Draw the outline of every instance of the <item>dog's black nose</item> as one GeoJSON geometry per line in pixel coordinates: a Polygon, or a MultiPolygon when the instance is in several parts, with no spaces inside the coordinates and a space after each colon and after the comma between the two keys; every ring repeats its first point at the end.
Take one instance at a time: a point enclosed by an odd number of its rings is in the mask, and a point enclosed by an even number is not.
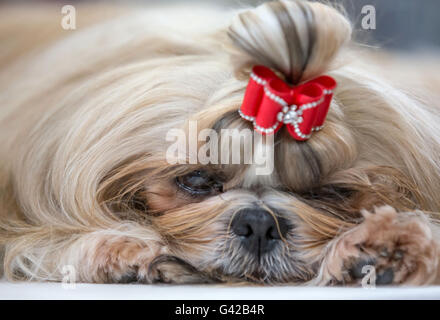
{"type": "Polygon", "coordinates": [[[238,212],[233,219],[231,226],[234,233],[238,236],[240,236],[243,246],[252,253],[259,256],[272,250],[278,241],[287,234],[288,228],[287,222],[284,218],[278,217],[276,221],[268,211],[261,209],[245,209],[238,212]]]}

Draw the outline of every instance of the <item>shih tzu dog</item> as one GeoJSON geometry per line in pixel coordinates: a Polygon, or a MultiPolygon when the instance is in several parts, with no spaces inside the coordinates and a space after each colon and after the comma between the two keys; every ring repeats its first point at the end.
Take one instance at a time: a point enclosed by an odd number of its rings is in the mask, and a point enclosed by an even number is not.
{"type": "MultiPolygon", "coordinates": [[[[61,282],[65,266],[72,266],[78,282],[97,282],[235,283],[325,285],[359,285],[368,273],[379,284],[431,284],[439,281],[440,209],[440,108],[434,94],[440,83],[433,69],[425,68],[426,85],[420,91],[410,82],[418,77],[415,69],[364,49],[351,40],[352,27],[341,10],[321,3],[296,0],[280,0],[237,12],[205,8],[164,7],[113,12],[105,19],[97,19],[89,10],[76,31],[66,31],[36,9],[19,23],[6,9],[1,15],[0,38],[9,40],[2,44],[0,83],[0,260],[6,278],[61,282]],[[260,151],[265,155],[265,171],[253,160],[260,151]],[[240,133],[251,132],[251,141],[240,133]],[[206,155],[209,161],[200,161],[200,154],[206,155]],[[407,67],[407,76],[400,76],[407,67]]],[[[84,11],[77,10],[78,20],[84,11]]]]}

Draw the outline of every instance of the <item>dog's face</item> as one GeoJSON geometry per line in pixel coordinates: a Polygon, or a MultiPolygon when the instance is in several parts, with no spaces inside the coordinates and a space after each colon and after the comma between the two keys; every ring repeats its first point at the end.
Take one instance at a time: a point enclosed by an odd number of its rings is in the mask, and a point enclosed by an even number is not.
{"type": "MultiPolygon", "coordinates": [[[[337,91],[324,129],[305,142],[296,141],[283,129],[273,137],[273,145],[266,140],[241,140],[236,144],[219,134],[217,144],[218,160],[229,146],[231,153],[237,152],[241,155],[239,163],[233,163],[228,156],[226,163],[188,163],[188,155],[183,163],[173,163],[165,156],[173,143],[165,139],[170,130],[181,129],[189,146],[191,135],[188,131],[189,120],[197,124],[196,138],[203,130],[209,129],[219,133],[226,130],[251,130],[252,126],[241,118],[237,112],[247,82],[235,78],[231,70],[223,69],[199,70],[200,60],[194,64],[194,77],[198,84],[193,84],[193,94],[198,95],[202,102],[194,113],[180,112],[177,122],[167,120],[168,113],[178,114],[175,108],[167,107],[159,108],[162,120],[149,127],[143,127],[145,137],[149,135],[158,141],[147,143],[149,156],[129,159],[114,170],[114,174],[102,182],[102,201],[118,199],[115,211],[131,210],[137,213],[133,218],[153,226],[167,243],[170,255],[178,257],[199,271],[220,278],[272,283],[281,282],[303,282],[311,279],[316,273],[327,242],[360,218],[360,210],[399,199],[401,204],[406,189],[387,178],[392,176],[396,180],[396,172],[390,169],[366,165],[358,167],[358,141],[344,118],[344,111],[337,91]],[[255,163],[244,163],[246,153],[254,155],[260,148],[268,148],[270,156],[266,160],[272,163],[272,171],[257,175],[255,163]],[[213,83],[208,79],[223,79],[222,83],[213,83]]],[[[179,102],[191,104],[191,100],[180,91],[179,102]]],[[[185,81],[177,68],[173,74],[176,82],[185,81]]],[[[197,153],[202,150],[203,142],[195,141],[197,153]]],[[[152,116],[145,110],[145,117],[152,116]]]]}
{"type": "MultiPolygon", "coordinates": [[[[345,150],[341,150],[342,141],[328,139],[328,134],[332,127],[330,124],[323,142],[318,136],[315,141],[321,149],[317,150],[313,145],[298,143],[292,140],[288,134],[281,132],[274,142],[274,160],[273,172],[257,175],[254,164],[228,164],[195,166],[181,165],[171,169],[169,174],[146,187],[145,193],[148,209],[157,214],[152,221],[176,248],[179,256],[196,267],[223,275],[244,279],[269,282],[284,281],[305,281],[311,279],[314,273],[313,258],[317,256],[321,245],[334,236],[338,229],[344,227],[344,221],[337,218],[340,213],[333,210],[341,202],[347,202],[351,191],[346,185],[326,186],[325,190],[320,190],[324,170],[331,171],[333,167],[350,167],[352,145],[347,145],[345,150]],[[345,163],[341,163],[341,154],[348,155],[345,163]],[[332,153],[336,163],[330,163],[332,153]],[[326,165],[321,164],[325,157],[326,165]]],[[[219,115],[212,127],[217,132],[227,129],[247,130],[247,124],[234,111],[219,115]]],[[[219,136],[219,159],[227,145],[219,136]]],[[[241,140],[240,154],[244,155],[247,143],[254,142],[241,140]]]]}

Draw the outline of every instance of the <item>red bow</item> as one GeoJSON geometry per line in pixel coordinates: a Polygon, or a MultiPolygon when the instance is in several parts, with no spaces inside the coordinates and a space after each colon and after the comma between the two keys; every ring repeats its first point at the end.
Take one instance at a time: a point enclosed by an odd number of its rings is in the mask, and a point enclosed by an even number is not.
{"type": "Polygon", "coordinates": [[[336,84],[336,82],[331,76],[321,76],[299,86],[291,87],[277,76],[273,71],[264,66],[255,66],[252,70],[241,108],[239,112],[242,118],[253,122],[255,130],[263,134],[271,134],[276,132],[285,124],[289,133],[294,139],[302,141],[309,139],[313,131],[319,131],[322,127],[327,114],[336,84]]]}

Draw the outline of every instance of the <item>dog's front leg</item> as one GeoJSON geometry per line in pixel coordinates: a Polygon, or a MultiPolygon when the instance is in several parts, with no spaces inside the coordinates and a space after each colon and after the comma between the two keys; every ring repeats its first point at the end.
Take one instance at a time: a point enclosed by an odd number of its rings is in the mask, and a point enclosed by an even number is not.
{"type": "Polygon", "coordinates": [[[355,227],[329,243],[316,282],[320,284],[339,284],[356,285],[365,284],[372,285],[372,280],[376,285],[397,284],[415,285],[432,284],[439,281],[439,259],[440,251],[438,226],[433,224],[423,213],[398,213],[391,207],[386,206],[376,209],[374,213],[364,212],[364,221],[355,227]]]}
{"type": "Polygon", "coordinates": [[[168,252],[168,248],[158,236],[151,230],[132,237],[128,231],[127,235],[115,234],[110,230],[104,230],[83,236],[68,248],[68,251],[80,253],[75,255],[77,261],[71,261],[76,270],[78,280],[82,282],[112,283],[116,282],[123,283],[135,282],[150,283],[157,281],[151,274],[149,267],[152,261],[157,257],[168,252]]]}
{"type": "Polygon", "coordinates": [[[63,260],[69,260],[74,267],[81,282],[113,283],[178,283],[202,283],[217,282],[213,278],[199,271],[181,259],[171,254],[168,245],[159,237],[155,231],[142,229],[142,233],[137,232],[137,236],[125,236],[110,230],[105,230],[85,235],[68,248],[63,260]],[[71,261],[73,255],[76,261],[71,261]],[[80,252],[80,255],[74,254],[80,252]]]}

